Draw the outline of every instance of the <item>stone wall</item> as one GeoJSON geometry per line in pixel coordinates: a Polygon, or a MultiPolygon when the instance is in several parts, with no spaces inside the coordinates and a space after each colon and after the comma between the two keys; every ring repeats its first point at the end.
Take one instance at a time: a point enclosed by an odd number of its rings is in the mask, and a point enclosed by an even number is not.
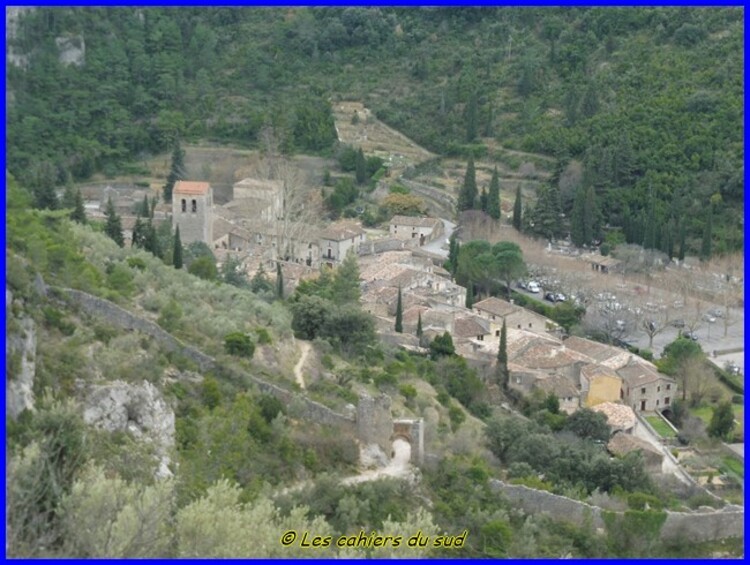
{"type": "Polygon", "coordinates": [[[358,247],[358,253],[360,256],[377,254],[386,252],[387,251],[394,251],[404,249],[406,248],[406,241],[393,238],[387,238],[389,239],[374,240],[370,240],[360,243],[358,247]]]}
{"type": "Polygon", "coordinates": [[[391,441],[393,430],[393,424],[391,414],[391,398],[384,394],[374,398],[363,393],[359,398],[357,409],[357,436],[363,444],[377,444],[385,453],[390,454],[392,449],[391,441]]]}
{"type": "Polygon", "coordinates": [[[111,302],[77,290],[57,288],[52,291],[66,298],[89,315],[106,318],[108,322],[123,329],[139,331],[151,337],[167,350],[176,352],[192,360],[204,371],[218,368],[234,378],[248,377],[258,388],[263,393],[272,395],[285,405],[294,403],[301,419],[337,426],[350,432],[355,426],[356,420],[354,414],[346,415],[340,414],[325,406],[306,397],[251,375],[240,374],[233,370],[222,366],[213,358],[190,346],[185,344],[152,322],[131,313],[111,302]]]}
{"type": "Polygon", "coordinates": [[[397,437],[403,437],[408,440],[411,446],[411,463],[417,466],[422,466],[424,462],[424,419],[401,419],[393,421],[393,440],[397,437]]]}
{"type": "MultiPolygon", "coordinates": [[[[660,533],[660,540],[665,541],[680,541],[703,542],[733,537],[744,538],[744,511],[742,507],[729,505],[720,510],[706,509],[708,511],[687,513],[667,511],[667,517],[660,533]]],[[[513,503],[529,514],[544,513],[555,519],[571,522],[579,526],[588,521],[597,529],[605,527],[601,508],[576,500],[520,485],[511,485],[498,480],[491,480],[492,491],[503,493],[513,503]]]]}

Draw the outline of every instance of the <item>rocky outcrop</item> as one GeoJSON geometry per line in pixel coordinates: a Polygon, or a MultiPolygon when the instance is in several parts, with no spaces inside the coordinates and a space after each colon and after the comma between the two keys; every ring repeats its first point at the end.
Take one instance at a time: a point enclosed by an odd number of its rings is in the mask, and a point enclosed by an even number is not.
{"type": "Polygon", "coordinates": [[[170,458],[169,454],[174,446],[175,430],[175,415],[158,389],[149,382],[132,384],[121,381],[116,381],[109,383],[89,386],[85,392],[84,407],[84,422],[110,432],[119,431],[126,431],[137,437],[153,442],[160,460],[157,477],[165,477],[173,475],[169,469],[170,458]]]}
{"type": "Polygon", "coordinates": [[[6,314],[8,322],[6,332],[6,413],[14,419],[25,409],[33,411],[35,406],[35,401],[33,390],[36,366],[37,335],[35,322],[29,317],[24,316],[17,318],[11,314],[13,303],[13,296],[10,290],[6,288],[6,314]]]}
{"type": "Polygon", "coordinates": [[[85,42],[82,35],[69,35],[67,36],[58,37],[55,39],[59,54],[59,60],[61,64],[67,66],[71,65],[78,66],[83,66],[85,62],[85,42]]]}

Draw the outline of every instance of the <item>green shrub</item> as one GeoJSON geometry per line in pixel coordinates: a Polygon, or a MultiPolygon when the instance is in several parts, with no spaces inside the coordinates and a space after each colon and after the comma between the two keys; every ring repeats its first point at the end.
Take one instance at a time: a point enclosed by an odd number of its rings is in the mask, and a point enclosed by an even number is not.
{"type": "Polygon", "coordinates": [[[169,332],[173,332],[178,329],[180,320],[184,314],[179,304],[175,300],[171,299],[162,309],[159,317],[156,322],[164,329],[169,332]]]}
{"type": "Polygon", "coordinates": [[[224,336],[224,346],[225,350],[228,354],[248,358],[252,358],[255,349],[255,345],[247,334],[240,332],[234,332],[224,336]]]}
{"type": "Polygon", "coordinates": [[[136,269],[143,272],[146,268],[146,262],[140,257],[132,256],[128,257],[126,261],[129,267],[136,269]]]}
{"type": "Polygon", "coordinates": [[[451,423],[451,427],[454,432],[457,430],[461,423],[465,422],[466,416],[463,410],[459,406],[453,405],[449,409],[449,418],[451,423]]]}
{"type": "Polygon", "coordinates": [[[255,331],[257,335],[257,343],[263,345],[272,343],[272,339],[270,334],[266,328],[256,328],[255,331]]]}
{"type": "Polygon", "coordinates": [[[404,396],[407,402],[413,400],[417,395],[417,390],[413,385],[409,384],[404,384],[399,387],[399,391],[402,396],[404,396]]]}

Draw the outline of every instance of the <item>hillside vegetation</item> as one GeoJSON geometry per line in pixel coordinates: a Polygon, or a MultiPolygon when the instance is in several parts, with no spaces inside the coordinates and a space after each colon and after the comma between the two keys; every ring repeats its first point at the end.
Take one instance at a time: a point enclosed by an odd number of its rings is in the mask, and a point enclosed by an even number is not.
{"type": "MultiPolygon", "coordinates": [[[[631,8],[532,9],[523,8],[347,9],[95,9],[39,9],[23,13],[12,49],[29,57],[27,67],[9,66],[8,169],[31,188],[86,178],[96,172],[137,171],[143,157],[170,149],[173,138],[221,140],[255,146],[265,126],[276,128],[285,151],[329,152],[335,139],[331,100],[361,100],[382,120],[437,154],[509,161],[528,151],[546,158],[553,172],[550,199],[559,200],[559,212],[572,215],[577,186],[559,178],[571,163],[583,163],[581,183],[595,191],[603,226],[619,227],[627,241],[665,250],[682,249],[709,254],[741,249],[743,217],[743,13],[741,9],[631,8]],[[85,44],[85,61],[81,66],[60,64],[56,38],[85,44]]],[[[562,230],[554,225],[546,236],[562,230]]]]}

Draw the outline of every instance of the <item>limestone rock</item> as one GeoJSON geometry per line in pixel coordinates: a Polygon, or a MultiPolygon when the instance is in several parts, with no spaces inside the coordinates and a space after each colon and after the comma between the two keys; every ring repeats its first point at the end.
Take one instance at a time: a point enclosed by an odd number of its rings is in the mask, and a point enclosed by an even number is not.
{"type": "MultiPolygon", "coordinates": [[[[6,361],[7,365],[6,390],[6,413],[14,419],[25,409],[33,411],[35,407],[35,400],[33,391],[37,342],[36,327],[34,321],[30,318],[23,318],[18,320],[21,330],[17,333],[9,333],[6,338],[6,361]],[[12,363],[13,358],[21,361],[16,364],[12,363]]],[[[6,290],[6,303],[9,299],[10,292],[6,290]]]]}
{"type": "Polygon", "coordinates": [[[84,403],[84,419],[86,423],[111,432],[118,431],[127,431],[134,436],[154,443],[160,458],[159,469],[156,477],[172,476],[168,466],[170,461],[169,454],[174,445],[175,431],[175,415],[159,390],[149,382],[132,384],[121,381],[115,381],[101,385],[92,385],[88,389],[84,403]]]}
{"type": "Polygon", "coordinates": [[[389,458],[377,444],[371,443],[360,448],[360,466],[364,469],[368,469],[383,468],[387,466],[389,462],[389,458]]]}

